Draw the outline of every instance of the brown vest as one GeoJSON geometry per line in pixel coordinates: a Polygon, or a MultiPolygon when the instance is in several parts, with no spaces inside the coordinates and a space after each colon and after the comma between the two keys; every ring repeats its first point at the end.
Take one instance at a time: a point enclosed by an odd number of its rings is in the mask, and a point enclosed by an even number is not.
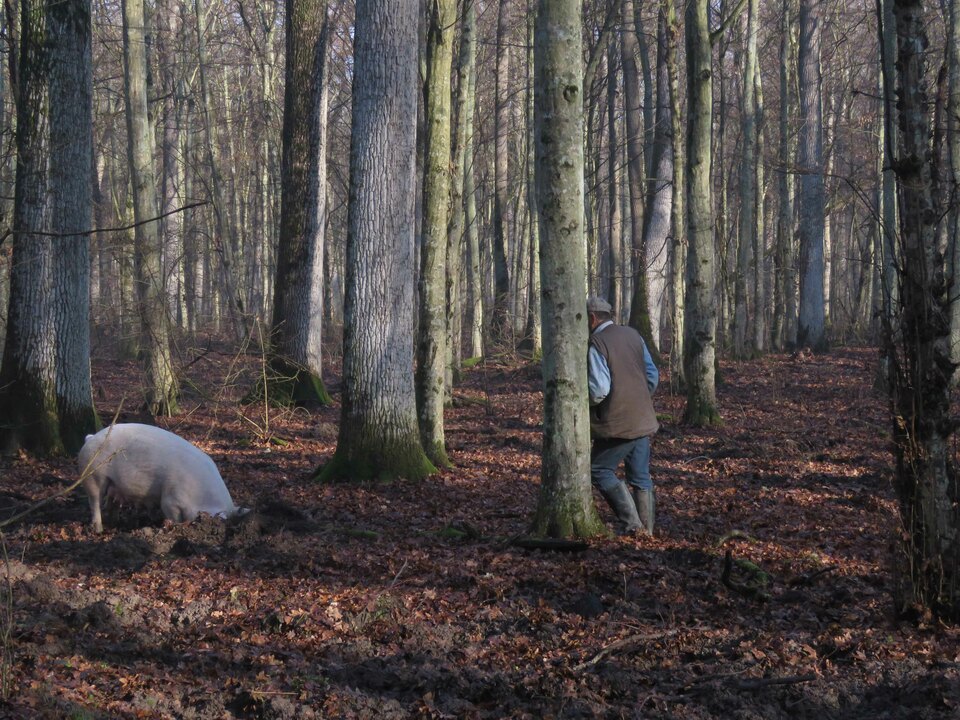
{"type": "Polygon", "coordinates": [[[634,439],[654,434],[659,427],[647,383],[644,355],[644,344],[640,334],[630,327],[613,324],[608,326],[598,333],[591,334],[590,343],[606,360],[611,374],[611,391],[603,401],[590,409],[592,435],[596,438],[634,439]]]}

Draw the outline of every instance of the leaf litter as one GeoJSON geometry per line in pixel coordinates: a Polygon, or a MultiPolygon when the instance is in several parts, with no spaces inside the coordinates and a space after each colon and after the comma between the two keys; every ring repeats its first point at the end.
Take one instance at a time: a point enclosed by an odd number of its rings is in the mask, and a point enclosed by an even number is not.
{"type": "MultiPolygon", "coordinates": [[[[447,415],[447,444],[455,467],[419,483],[317,485],[307,478],[335,449],[340,408],[289,411],[237,404],[255,377],[256,358],[240,362],[210,349],[190,365],[184,415],[160,422],[213,456],[236,501],[254,511],[230,522],[207,517],[180,526],[131,508],[107,517],[103,536],[93,535],[83,492],[57,499],[6,530],[2,622],[6,699],[0,705],[0,717],[167,718],[949,718],[960,716],[960,633],[954,628],[899,621],[893,614],[892,547],[899,525],[893,493],[886,401],[872,386],[877,357],[871,349],[844,349],[799,361],[784,355],[721,365],[721,428],[697,429],[680,425],[684,399],[661,390],[655,399],[664,427],[652,445],[659,521],[655,539],[594,538],[583,552],[545,552],[516,548],[509,541],[526,531],[537,501],[542,426],[539,370],[535,365],[482,363],[467,371],[447,415]]],[[[73,460],[42,461],[25,456],[0,460],[0,510],[9,517],[76,479],[73,460]]],[[[94,382],[105,419],[135,420],[136,366],[94,361],[94,382]]]]}

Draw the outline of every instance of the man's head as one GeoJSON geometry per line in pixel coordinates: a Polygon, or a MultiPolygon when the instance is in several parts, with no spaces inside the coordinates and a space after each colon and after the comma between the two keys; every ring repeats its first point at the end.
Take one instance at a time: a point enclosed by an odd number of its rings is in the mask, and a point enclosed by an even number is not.
{"type": "Polygon", "coordinates": [[[612,318],[612,308],[611,304],[601,297],[594,296],[587,299],[587,309],[591,331],[604,322],[612,318]]]}

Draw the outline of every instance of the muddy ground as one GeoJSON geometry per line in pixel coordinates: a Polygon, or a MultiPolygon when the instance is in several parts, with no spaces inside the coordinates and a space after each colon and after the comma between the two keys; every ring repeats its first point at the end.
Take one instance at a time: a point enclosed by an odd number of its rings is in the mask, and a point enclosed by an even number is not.
{"type": "MultiPolygon", "coordinates": [[[[537,500],[541,427],[539,368],[521,363],[480,365],[468,372],[447,418],[448,447],[456,467],[417,484],[318,485],[307,478],[336,448],[339,408],[289,412],[237,404],[256,374],[256,358],[237,358],[209,346],[186,356],[185,414],[159,423],[197,444],[215,459],[237,503],[253,509],[244,518],[172,525],[141,509],[125,508],[106,515],[104,535],[92,534],[86,500],[79,491],[53,500],[5,529],[6,569],[0,587],[0,642],[4,686],[0,717],[73,718],[739,718],[960,718],[960,635],[956,629],[893,615],[895,511],[885,400],[871,389],[876,359],[872,350],[839,350],[826,357],[776,357],[722,366],[722,429],[698,430],[680,425],[683,402],[664,386],[655,398],[664,426],[653,445],[659,516],[656,538],[596,538],[582,552],[533,552],[510,544],[526,530],[537,500]],[[731,575],[723,581],[726,551],[731,575]]],[[[0,460],[0,517],[9,517],[68,486],[78,476],[72,460],[40,461],[23,456],[0,460]]],[[[93,366],[98,408],[106,419],[143,420],[136,412],[138,369],[101,359],[93,366]]],[[[338,400],[338,378],[332,372],[327,381],[338,400]]]]}

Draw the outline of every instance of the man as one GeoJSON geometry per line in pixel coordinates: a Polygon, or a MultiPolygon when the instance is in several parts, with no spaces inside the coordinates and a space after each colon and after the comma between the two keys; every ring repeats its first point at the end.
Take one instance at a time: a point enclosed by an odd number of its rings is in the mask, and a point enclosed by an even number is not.
{"type": "Polygon", "coordinates": [[[616,514],[620,524],[619,535],[630,535],[639,532],[653,535],[655,510],[653,487],[649,469],[650,438],[659,428],[651,397],[659,382],[659,373],[640,334],[630,327],[612,323],[612,306],[603,298],[591,297],[587,302],[590,332],[588,356],[588,384],[590,403],[592,445],[591,460],[591,479],[616,514]],[[615,472],[621,462],[625,463],[627,485],[618,478],[615,472]]]}

